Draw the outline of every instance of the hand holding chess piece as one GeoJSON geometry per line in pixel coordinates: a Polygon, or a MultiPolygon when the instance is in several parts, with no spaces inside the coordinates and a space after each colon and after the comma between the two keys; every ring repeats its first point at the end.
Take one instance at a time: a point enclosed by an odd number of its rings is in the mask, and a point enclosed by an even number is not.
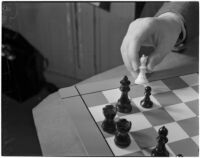
{"type": "MultiPolygon", "coordinates": [[[[139,67],[139,60],[138,58],[140,50],[142,50],[142,47],[149,47],[153,48],[151,55],[149,54],[147,65],[147,69],[148,71],[152,71],[156,65],[163,61],[163,60],[171,51],[174,47],[176,45],[177,47],[177,39],[179,39],[180,34],[184,32],[182,28],[181,20],[177,20],[179,16],[175,17],[178,16],[172,13],[168,12],[157,17],[153,17],[139,18],[130,23],[129,27],[125,36],[123,40],[120,48],[123,61],[128,70],[135,76],[137,71],[139,67]]],[[[188,5],[184,5],[185,8],[188,5]]]]}
{"type": "Polygon", "coordinates": [[[147,77],[146,79],[146,74],[147,70],[146,72],[147,66],[146,68],[147,59],[148,57],[143,54],[141,58],[140,59],[140,64],[139,71],[140,71],[135,81],[135,84],[144,84],[148,82],[147,77]]]}

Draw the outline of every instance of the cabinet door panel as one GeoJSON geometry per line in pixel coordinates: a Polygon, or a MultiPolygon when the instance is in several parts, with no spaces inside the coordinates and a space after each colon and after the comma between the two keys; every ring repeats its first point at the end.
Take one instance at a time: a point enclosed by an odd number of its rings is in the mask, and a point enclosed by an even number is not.
{"type": "Polygon", "coordinates": [[[74,43],[77,43],[76,52],[77,56],[76,61],[76,76],[79,78],[84,79],[91,76],[95,74],[95,52],[96,54],[94,47],[95,42],[94,41],[94,34],[95,36],[94,28],[95,24],[94,17],[94,6],[88,3],[76,3],[74,7],[76,7],[74,11],[74,16],[76,16],[76,17],[72,19],[76,20],[74,22],[77,27],[75,25],[74,28],[78,28],[73,32],[78,34],[74,37],[76,37],[76,42],[74,43]]]}
{"type": "Polygon", "coordinates": [[[92,75],[109,69],[119,65],[123,63],[121,55],[120,50],[121,43],[131,21],[133,21],[135,17],[135,2],[130,2],[124,3],[112,2],[111,4],[110,11],[106,11],[88,3],[77,3],[78,9],[78,39],[79,43],[78,50],[79,48],[78,55],[79,60],[77,69],[77,76],[83,78],[88,77],[92,75]]]}
{"type": "Polygon", "coordinates": [[[129,25],[134,19],[135,17],[135,3],[131,2],[123,3],[118,3],[114,2],[112,3],[111,4],[111,8],[109,12],[100,9],[96,9],[97,22],[96,27],[97,27],[96,32],[97,36],[96,40],[98,47],[98,56],[97,54],[98,60],[98,71],[101,72],[109,69],[118,65],[123,64],[121,55],[120,50],[121,45],[123,38],[125,35],[129,25]]]}
{"type": "Polygon", "coordinates": [[[49,61],[49,70],[63,75],[67,75],[75,77],[75,71],[74,54],[73,50],[71,20],[70,18],[71,14],[70,7],[70,3],[52,3],[48,2],[32,3],[26,3],[17,3],[18,16],[17,16],[19,32],[39,50],[49,61]]]}

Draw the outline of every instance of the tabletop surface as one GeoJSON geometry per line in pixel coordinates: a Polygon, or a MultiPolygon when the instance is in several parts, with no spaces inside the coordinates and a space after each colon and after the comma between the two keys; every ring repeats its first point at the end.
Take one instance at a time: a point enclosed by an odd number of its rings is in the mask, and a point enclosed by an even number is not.
{"type": "MultiPolygon", "coordinates": [[[[107,148],[101,148],[94,147],[96,146],[106,146],[104,141],[100,138],[99,131],[93,127],[94,122],[90,119],[90,115],[85,114],[89,112],[87,110],[81,107],[84,107],[83,103],[79,95],[91,93],[103,90],[117,87],[122,76],[127,75],[131,81],[135,81],[134,80],[124,66],[122,65],[100,74],[93,77],[78,84],[77,85],[60,89],[59,91],[50,95],[46,98],[37,106],[33,110],[33,115],[35,124],[43,155],[46,156],[80,156],[97,155],[103,152],[105,156],[111,156],[107,150],[107,148]],[[99,142],[94,146],[93,143],[88,143],[90,149],[89,152],[87,146],[87,150],[84,143],[92,141],[91,137],[99,142]],[[72,106],[73,99],[77,102],[76,107],[72,106]],[[84,131],[80,133],[79,129],[84,129],[84,131]],[[95,133],[90,130],[96,130],[95,133]],[[84,121],[83,125],[80,121],[84,121]]],[[[155,68],[154,72],[148,78],[149,81],[156,80],[169,77],[170,76],[178,76],[184,74],[198,72],[198,59],[182,54],[170,53],[164,60],[160,66],[155,68]]]]}

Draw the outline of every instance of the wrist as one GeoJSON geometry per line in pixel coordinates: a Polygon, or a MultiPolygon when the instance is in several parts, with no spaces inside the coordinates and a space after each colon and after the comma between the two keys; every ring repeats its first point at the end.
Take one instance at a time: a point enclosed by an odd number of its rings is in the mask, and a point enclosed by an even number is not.
{"type": "Polygon", "coordinates": [[[185,41],[186,36],[186,32],[184,24],[183,20],[184,21],[182,16],[176,13],[171,12],[167,12],[163,14],[162,13],[159,17],[158,15],[158,18],[163,19],[169,22],[173,25],[174,25],[175,28],[179,35],[179,38],[177,39],[176,46],[182,43],[183,43],[184,39],[185,41]]]}

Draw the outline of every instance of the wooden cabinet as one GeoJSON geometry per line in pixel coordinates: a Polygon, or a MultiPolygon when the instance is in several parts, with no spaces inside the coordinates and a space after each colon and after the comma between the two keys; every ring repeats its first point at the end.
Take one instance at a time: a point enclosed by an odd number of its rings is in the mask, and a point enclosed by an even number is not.
{"type": "Polygon", "coordinates": [[[120,50],[121,43],[129,25],[131,21],[133,21],[135,17],[135,2],[120,3],[116,2],[111,3],[110,11],[106,11],[88,3],[84,3],[78,2],[80,3],[73,4],[74,9],[73,10],[73,15],[76,17],[73,17],[74,25],[77,26],[76,33],[77,45],[76,50],[77,48],[77,66],[76,70],[78,78],[84,79],[98,73],[102,72],[118,65],[122,64],[122,60],[120,50]]]}
{"type": "Polygon", "coordinates": [[[132,20],[133,22],[135,15],[135,3],[131,2],[124,3],[120,3],[114,2],[116,3],[111,3],[111,7],[109,12],[100,9],[96,9],[96,40],[96,49],[98,65],[97,68],[97,72],[101,72],[122,64],[122,60],[120,50],[121,45],[123,38],[125,35],[129,25],[132,20]]]}

